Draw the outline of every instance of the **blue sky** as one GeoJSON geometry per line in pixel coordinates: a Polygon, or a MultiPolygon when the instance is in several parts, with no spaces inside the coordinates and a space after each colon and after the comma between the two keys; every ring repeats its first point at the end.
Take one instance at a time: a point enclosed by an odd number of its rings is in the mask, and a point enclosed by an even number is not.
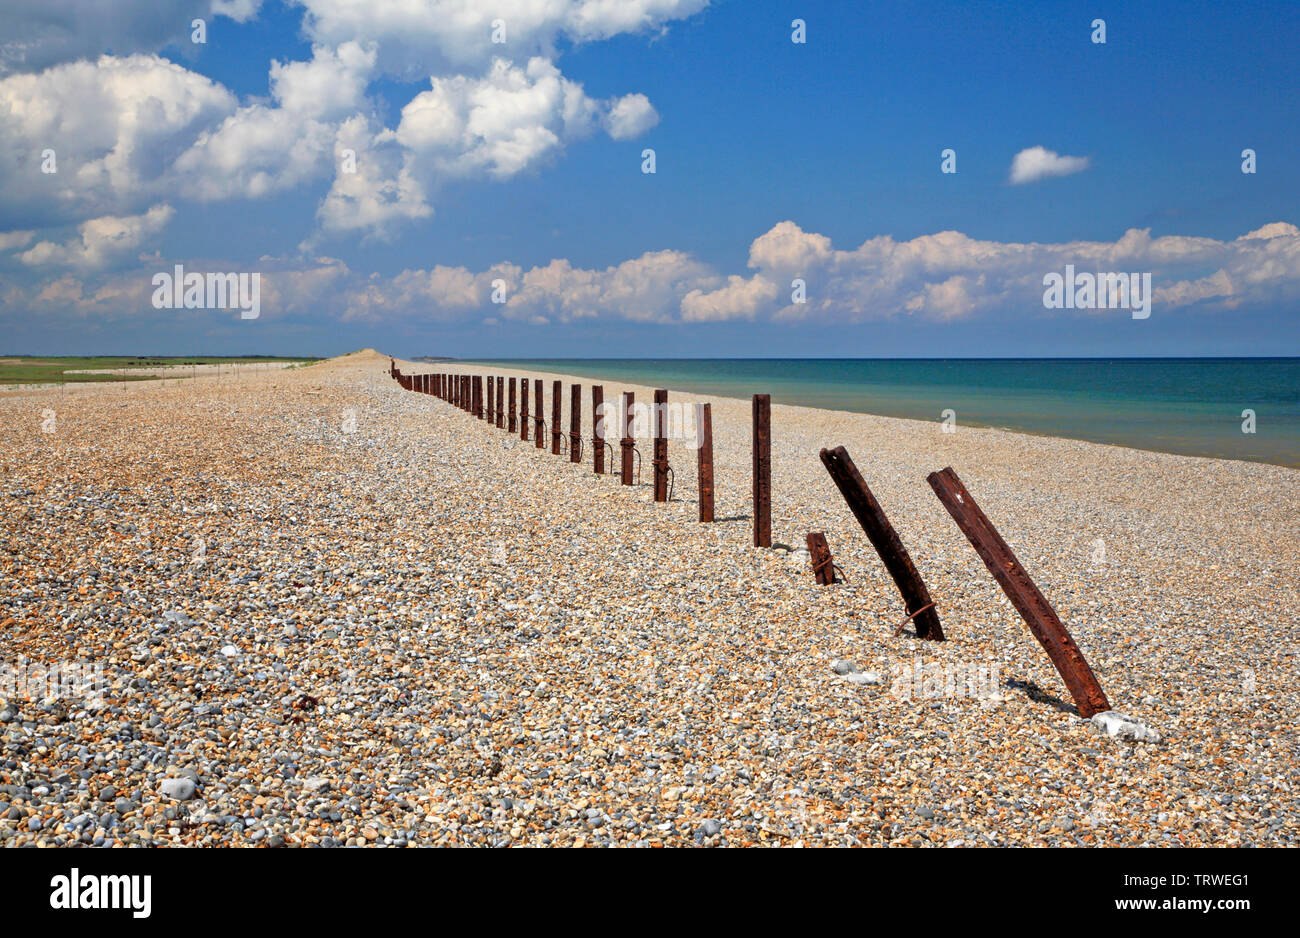
{"type": "Polygon", "coordinates": [[[0,315],[4,353],[336,353],[367,345],[409,356],[978,356],[1300,354],[1299,79],[1294,63],[1300,11],[1294,3],[854,3],[627,0],[642,17],[603,20],[580,0],[549,21],[526,0],[472,4],[480,20],[435,1],[417,23],[387,18],[370,4],[316,4],[123,1],[150,29],[83,21],[74,6],[51,32],[47,4],[16,3],[1,16],[0,117],[0,315]],[[153,309],[150,278],[178,262],[195,271],[261,271],[265,288],[258,320],[227,310],[153,309]],[[1152,316],[1137,321],[1125,310],[1045,310],[1041,277],[1072,262],[1082,270],[1152,272],[1152,316]],[[1042,177],[1011,184],[1012,159],[1033,147],[1052,152],[1042,177]],[[270,82],[272,61],[303,64],[291,92],[270,82]],[[452,135],[402,110],[420,102],[460,128],[452,135]],[[358,151],[364,183],[338,168],[343,145],[358,151]],[[35,174],[45,145],[62,155],[56,176],[35,174]],[[510,41],[493,46],[483,36],[501,11],[510,41]],[[190,14],[206,19],[207,44],[189,42],[190,14]],[[956,150],[957,173],[940,173],[941,150],[956,150]],[[656,174],[641,173],[641,151],[655,149],[656,174]],[[790,42],[793,19],[806,21],[807,43],[790,42]],[[790,303],[794,278],[805,280],[807,303],[790,303]],[[1241,172],[1244,148],[1256,150],[1258,172],[1241,172]],[[563,103],[578,95],[585,116],[571,121],[563,103]],[[1091,41],[1095,18],[1106,20],[1106,44],[1091,41]],[[493,280],[505,283],[505,304],[490,302],[493,280]],[[97,107],[86,88],[114,88],[97,107]]]}

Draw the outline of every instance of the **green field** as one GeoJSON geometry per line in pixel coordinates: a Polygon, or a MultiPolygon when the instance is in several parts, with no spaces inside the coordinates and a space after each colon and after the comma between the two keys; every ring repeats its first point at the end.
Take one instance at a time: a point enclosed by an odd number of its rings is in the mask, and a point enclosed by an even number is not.
{"type": "Polygon", "coordinates": [[[132,370],[177,366],[227,364],[236,365],[273,362],[313,362],[321,359],[306,357],[259,356],[235,357],[192,356],[105,356],[83,357],[45,356],[0,356],[0,384],[33,384],[157,380],[156,376],[143,374],[131,375],[132,370]],[[67,374],[80,369],[112,369],[120,373],[110,374],[67,374]]]}

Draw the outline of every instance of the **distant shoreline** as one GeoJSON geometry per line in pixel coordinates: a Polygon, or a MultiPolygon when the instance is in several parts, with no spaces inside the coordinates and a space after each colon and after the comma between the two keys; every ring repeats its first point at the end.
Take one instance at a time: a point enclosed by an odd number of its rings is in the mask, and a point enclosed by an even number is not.
{"type": "Polygon", "coordinates": [[[1300,468],[1300,358],[1245,358],[1210,359],[526,359],[458,360],[455,367],[506,368],[665,388],[686,393],[747,400],[751,393],[770,393],[774,403],[831,411],[940,423],[951,409],[954,426],[1001,430],[1033,436],[1081,441],[1159,453],[1300,468]],[[1243,410],[1256,412],[1257,433],[1241,433],[1243,410]],[[1222,400],[1215,400],[1202,378],[1220,383],[1222,400]],[[1264,375],[1247,365],[1271,364],[1276,374],[1264,375]],[[1150,377],[1125,366],[1151,363],[1150,377]],[[1118,379],[1127,380],[1133,387],[1116,386],[1118,379]]]}

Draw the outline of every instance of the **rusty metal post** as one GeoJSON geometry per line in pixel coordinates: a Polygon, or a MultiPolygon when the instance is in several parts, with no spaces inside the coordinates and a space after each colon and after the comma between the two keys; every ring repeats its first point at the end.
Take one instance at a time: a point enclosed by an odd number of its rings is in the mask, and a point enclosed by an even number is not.
{"type": "Polygon", "coordinates": [[[544,408],[543,383],[541,379],[534,379],[534,394],[536,407],[535,428],[535,441],[537,449],[544,449],[544,408]]]}
{"type": "Polygon", "coordinates": [[[560,455],[561,425],[562,381],[554,380],[552,390],[552,454],[560,455]]]}
{"type": "Polygon", "coordinates": [[[832,585],[835,581],[833,558],[823,532],[809,532],[806,537],[806,542],[810,555],[816,582],[821,585],[832,585]]]}
{"type": "Polygon", "coordinates": [[[507,431],[512,435],[518,431],[517,418],[517,381],[515,377],[510,377],[508,385],[508,394],[507,431]]]}
{"type": "Polygon", "coordinates": [[[475,375],[473,379],[474,387],[474,415],[477,419],[481,420],[485,419],[485,412],[484,377],[481,375],[475,375]]]}
{"type": "Polygon", "coordinates": [[[604,448],[605,427],[603,417],[603,385],[592,385],[592,392],[593,435],[592,439],[593,461],[593,471],[597,474],[603,474],[605,469],[604,448]]]}
{"type": "Polygon", "coordinates": [[[472,408],[472,383],[468,374],[461,376],[462,391],[461,392],[461,400],[462,408],[466,413],[471,412],[472,408]]]}
{"type": "Polygon", "coordinates": [[[570,462],[575,463],[581,462],[581,384],[572,384],[571,389],[570,416],[570,462]]]}
{"type": "Polygon", "coordinates": [[[489,375],[486,380],[487,388],[487,399],[486,418],[490,423],[494,420],[495,408],[495,400],[494,396],[495,388],[495,381],[494,376],[489,375]]]}
{"type": "Polygon", "coordinates": [[[821,449],[820,457],[849,507],[873,545],[904,598],[906,611],[915,618],[917,638],[942,641],[944,637],[939,617],[927,588],[897,533],[863,479],[845,448],[841,446],[833,450],[821,449]]]}
{"type": "Polygon", "coordinates": [[[520,380],[521,394],[521,405],[519,429],[520,439],[525,441],[529,440],[530,411],[529,413],[529,381],[525,378],[520,380]]]}
{"type": "Polygon", "coordinates": [[[623,405],[620,411],[620,418],[622,434],[620,441],[621,455],[621,484],[630,487],[633,483],[633,463],[634,441],[631,436],[633,419],[634,397],[634,392],[623,392],[623,405]]]}
{"type": "Polygon", "coordinates": [[[1111,709],[1108,699],[1083,655],[1048,601],[1037,587],[1007,543],[984,514],[952,468],[948,467],[927,477],[927,481],[1043,648],[1068,688],[1083,718],[1111,709]]]}
{"type": "Polygon", "coordinates": [[[497,429],[504,429],[504,376],[497,376],[496,381],[496,398],[497,404],[495,421],[497,429]]]}
{"type": "Polygon", "coordinates": [[[666,389],[656,389],[653,394],[654,404],[653,481],[654,502],[664,502],[668,501],[668,478],[669,468],[667,456],[667,393],[666,389]]]}
{"type": "Polygon", "coordinates": [[[754,394],[752,402],[752,489],[753,511],[753,538],[755,547],[771,547],[771,471],[770,396],[766,394],[754,394]]]}
{"type": "Polygon", "coordinates": [[[713,447],[710,403],[697,404],[698,464],[699,513],[699,522],[708,523],[714,522],[714,492],[713,447]]]}

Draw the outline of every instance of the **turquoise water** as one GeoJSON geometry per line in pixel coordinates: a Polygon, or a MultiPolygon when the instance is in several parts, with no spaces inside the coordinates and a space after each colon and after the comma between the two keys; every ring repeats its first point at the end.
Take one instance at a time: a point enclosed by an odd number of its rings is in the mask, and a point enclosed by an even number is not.
{"type": "Polygon", "coordinates": [[[752,393],[770,393],[773,402],[938,421],[946,408],[955,411],[957,424],[994,427],[1189,455],[1258,461],[1300,468],[1300,358],[1215,359],[952,359],[720,359],[622,360],[576,359],[499,360],[503,365],[746,399],[752,393]],[[1256,433],[1242,433],[1243,411],[1255,411],[1256,433]]]}

